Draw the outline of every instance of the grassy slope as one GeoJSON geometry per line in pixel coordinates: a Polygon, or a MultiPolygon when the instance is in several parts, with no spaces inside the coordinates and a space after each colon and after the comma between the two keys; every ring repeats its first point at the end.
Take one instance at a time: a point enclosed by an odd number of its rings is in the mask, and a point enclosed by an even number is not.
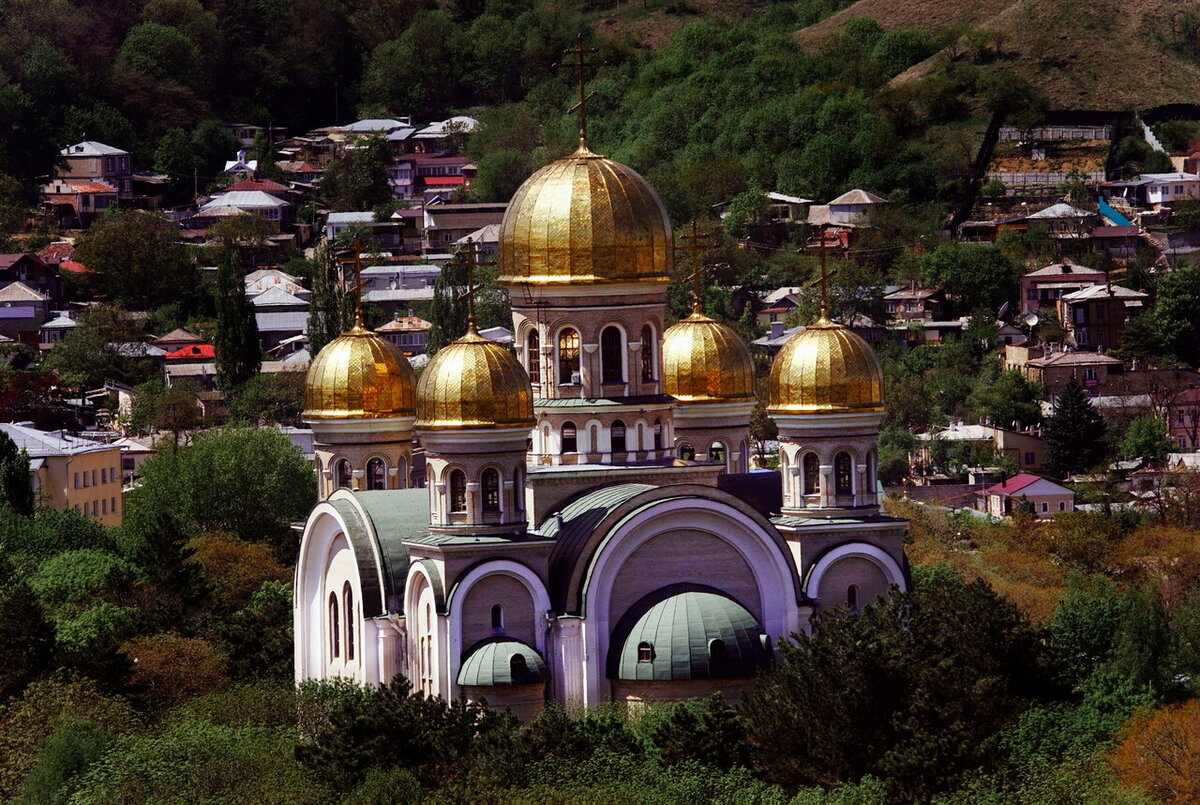
{"type": "MultiPolygon", "coordinates": [[[[1200,65],[1169,50],[1164,41],[1169,32],[1171,15],[1180,7],[1179,0],[1141,0],[1135,3],[1110,0],[862,0],[818,24],[797,33],[799,43],[814,48],[852,18],[871,16],[886,28],[904,25],[932,28],[964,26],[1005,32],[1007,55],[1000,64],[1042,88],[1056,109],[1142,109],[1166,103],[1200,102],[1200,65]]],[[[895,78],[895,83],[904,83],[931,73],[945,56],[940,53],[895,78]]]]}

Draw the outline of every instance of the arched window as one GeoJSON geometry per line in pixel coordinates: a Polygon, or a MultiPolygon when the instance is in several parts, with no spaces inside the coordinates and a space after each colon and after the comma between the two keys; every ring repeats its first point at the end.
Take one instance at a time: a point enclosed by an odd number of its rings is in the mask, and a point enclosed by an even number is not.
{"type": "Polygon", "coordinates": [[[638,663],[648,663],[653,662],[655,655],[653,645],[648,642],[640,642],[638,645],[638,663]]]}
{"type": "Polygon", "coordinates": [[[662,450],[663,429],[661,418],[656,418],[654,422],[653,431],[653,447],[656,452],[662,450]]]}
{"type": "Polygon", "coordinates": [[[540,351],[540,337],[537,330],[532,330],[527,337],[527,368],[531,384],[535,386],[540,383],[541,378],[540,351]]]}
{"type": "Polygon", "coordinates": [[[726,461],[726,450],[724,445],[718,442],[711,444],[709,450],[709,461],[724,464],[726,461]]]}
{"type": "Polygon", "coordinates": [[[835,495],[849,495],[853,494],[852,472],[852,460],[850,454],[845,452],[840,452],[835,457],[834,464],[835,486],[835,495]]]}
{"type": "Polygon", "coordinates": [[[576,425],[572,422],[566,422],[562,424],[561,433],[561,454],[578,452],[578,445],[576,425]]]}
{"type": "Polygon", "coordinates": [[[462,513],[466,511],[466,482],[465,473],[461,470],[456,469],[451,472],[449,478],[449,509],[451,513],[462,513]]]}
{"type": "Polygon", "coordinates": [[[337,488],[350,488],[352,484],[352,467],[349,461],[345,459],[339,459],[335,465],[335,481],[337,488]]]}
{"type": "Polygon", "coordinates": [[[640,346],[641,379],[644,383],[655,380],[654,365],[654,332],[652,327],[648,324],[642,327],[640,346]]]}
{"type": "Polygon", "coordinates": [[[350,584],[347,580],[343,587],[343,601],[344,607],[346,659],[352,662],[355,658],[355,631],[356,625],[353,592],[350,584]]]}
{"type": "Polygon", "coordinates": [[[623,421],[617,420],[612,423],[611,430],[612,453],[623,453],[627,451],[626,434],[626,427],[623,421]]]}
{"type": "Polygon", "coordinates": [[[580,380],[580,340],[578,331],[567,327],[559,333],[558,344],[558,384],[578,384],[580,380]]]}
{"type": "Polygon", "coordinates": [[[339,614],[339,604],[336,594],[331,592],[329,600],[329,634],[330,656],[332,660],[340,657],[340,637],[339,614]]]}
{"type": "Polygon", "coordinates": [[[802,460],[802,471],[803,495],[814,495],[819,493],[819,464],[818,459],[815,453],[810,452],[805,454],[802,460]]]}
{"type": "Polygon", "coordinates": [[[369,460],[367,464],[367,486],[368,490],[381,490],[386,489],[386,465],[383,459],[378,457],[374,457],[369,460]]]}
{"type": "Polygon", "coordinates": [[[481,476],[482,508],[485,513],[498,513],[500,509],[500,479],[499,472],[492,467],[484,470],[481,476]]]}
{"type": "Polygon", "coordinates": [[[859,608],[859,589],[857,585],[852,584],[847,587],[847,607],[853,612],[858,612],[859,608]]]}
{"type": "Polygon", "coordinates": [[[407,459],[401,458],[398,465],[397,472],[397,485],[399,489],[405,489],[409,488],[410,478],[407,459]]]}
{"type": "Polygon", "coordinates": [[[608,326],[601,332],[601,383],[620,383],[624,381],[622,346],[623,339],[621,330],[615,326],[608,326]]]}
{"type": "Polygon", "coordinates": [[[724,641],[719,638],[715,638],[709,641],[709,657],[710,661],[720,661],[726,659],[726,646],[724,641]]]}
{"type": "Polygon", "coordinates": [[[503,631],[503,613],[501,605],[497,604],[491,608],[491,627],[494,632],[499,632],[503,631]]]}
{"type": "Polygon", "coordinates": [[[695,460],[695,448],[689,443],[684,442],[679,447],[679,458],[690,461],[695,460]]]}

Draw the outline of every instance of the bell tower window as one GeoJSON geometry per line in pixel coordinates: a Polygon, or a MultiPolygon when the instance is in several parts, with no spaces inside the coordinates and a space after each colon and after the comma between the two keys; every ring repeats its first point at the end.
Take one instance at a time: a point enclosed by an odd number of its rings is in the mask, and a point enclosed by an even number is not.
{"type": "Polygon", "coordinates": [[[488,513],[498,513],[500,509],[500,479],[499,473],[495,468],[484,469],[481,479],[481,486],[483,502],[483,512],[488,513]]]}
{"type": "Polygon", "coordinates": [[[559,332],[558,345],[558,383],[562,385],[580,384],[580,340],[578,331],[568,328],[559,332]]]}
{"type": "Polygon", "coordinates": [[[449,507],[451,513],[464,513],[466,510],[466,484],[465,473],[461,470],[454,470],[450,473],[449,480],[449,507]]]}
{"type": "Polygon", "coordinates": [[[720,443],[715,443],[710,446],[709,453],[709,461],[724,464],[726,461],[726,451],[724,445],[720,443]]]}
{"type": "Polygon", "coordinates": [[[386,489],[386,468],[385,463],[382,458],[374,457],[369,460],[367,464],[367,486],[368,490],[381,490],[386,489]]]}
{"type": "Polygon", "coordinates": [[[536,385],[541,382],[540,337],[536,329],[529,333],[527,340],[527,367],[531,384],[536,385]]]}
{"type": "Polygon", "coordinates": [[[802,460],[802,485],[804,495],[814,495],[819,493],[819,467],[817,457],[815,453],[810,452],[805,454],[802,460]]]}
{"type": "Polygon", "coordinates": [[[561,453],[571,453],[578,452],[578,443],[576,425],[572,422],[566,422],[562,425],[561,432],[561,453]]]}
{"type": "Polygon", "coordinates": [[[679,448],[679,456],[681,459],[690,461],[695,460],[695,447],[689,443],[682,443],[679,448]]]}
{"type": "Polygon", "coordinates": [[[612,453],[623,453],[627,451],[626,427],[623,421],[616,420],[612,423],[611,430],[612,453]]]}
{"type": "Polygon", "coordinates": [[[654,369],[654,332],[652,327],[648,324],[643,327],[641,332],[640,351],[641,376],[642,382],[649,382],[655,380],[654,369]]]}
{"type": "Polygon", "coordinates": [[[337,488],[350,488],[352,483],[352,468],[349,460],[341,459],[335,464],[335,481],[337,488]]]}
{"type": "Polygon", "coordinates": [[[852,461],[850,455],[845,452],[840,452],[835,457],[834,465],[835,485],[835,494],[840,496],[853,494],[852,473],[852,461]]]}
{"type": "Polygon", "coordinates": [[[624,379],[622,347],[623,340],[621,330],[614,326],[608,326],[601,332],[601,352],[602,370],[601,375],[602,383],[622,383],[624,379]]]}

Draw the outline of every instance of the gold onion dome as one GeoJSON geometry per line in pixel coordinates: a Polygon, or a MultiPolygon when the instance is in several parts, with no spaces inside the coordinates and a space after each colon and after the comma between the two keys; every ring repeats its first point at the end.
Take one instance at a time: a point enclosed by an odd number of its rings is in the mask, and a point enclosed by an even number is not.
{"type": "Polygon", "coordinates": [[[869,345],[859,335],[823,317],[788,340],[772,363],[769,384],[769,412],[777,414],[800,413],[846,413],[884,410],[882,369],[879,360],[869,345]]]}
{"type": "Polygon", "coordinates": [[[533,428],[532,388],[527,374],[513,354],[497,343],[478,335],[472,326],[464,336],[437,352],[423,372],[417,387],[417,429],[433,430],[524,427],[533,428]]]}
{"type": "Polygon", "coordinates": [[[364,328],[358,321],[355,326],[323,347],[308,369],[305,387],[305,409],[301,417],[306,420],[373,419],[414,416],[415,373],[406,357],[388,340],[364,328]]]}
{"type": "Polygon", "coordinates": [[[741,338],[730,328],[699,312],[694,313],[665,330],[662,345],[664,391],[683,403],[752,400],[755,394],[755,374],[753,358],[741,338]]]}
{"type": "Polygon", "coordinates": [[[673,264],[672,237],[668,215],[654,188],[630,167],[592,152],[583,144],[576,152],[535,172],[516,192],[502,220],[500,236],[500,282],[551,285],[573,283],[669,282],[673,264]]]}

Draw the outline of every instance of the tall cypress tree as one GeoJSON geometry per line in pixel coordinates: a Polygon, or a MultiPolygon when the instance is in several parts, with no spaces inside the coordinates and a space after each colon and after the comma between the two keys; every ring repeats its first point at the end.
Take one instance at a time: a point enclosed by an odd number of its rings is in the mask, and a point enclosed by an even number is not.
{"type": "Polygon", "coordinates": [[[327,242],[317,247],[313,260],[312,290],[308,331],[308,338],[311,355],[315,357],[325,345],[340,335],[344,328],[342,299],[344,295],[337,265],[331,245],[327,242]]]}
{"type": "Polygon", "coordinates": [[[261,350],[253,306],[246,297],[244,275],[235,253],[229,252],[218,270],[216,296],[217,326],[214,344],[216,351],[216,364],[219,386],[226,391],[230,391],[240,386],[259,372],[261,365],[261,350]]]}
{"type": "Polygon", "coordinates": [[[28,455],[16,445],[6,433],[0,430],[0,510],[7,509],[16,514],[33,515],[35,502],[30,477],[30,464],[28,455]]]}
{"type": "Polygon", "coordinates": [[[1054,399],[1052,414],[1045,423],[1042,434],[1046,444],[1045,470],[1051,475],[1062,478],[1071,474],[1088,470],[1104,460],[1107,452],[1107,426],[1103,419],[1090,402],[1084,389],[1076,377],[1072,376],[1068,383],[1054,399]]]}

